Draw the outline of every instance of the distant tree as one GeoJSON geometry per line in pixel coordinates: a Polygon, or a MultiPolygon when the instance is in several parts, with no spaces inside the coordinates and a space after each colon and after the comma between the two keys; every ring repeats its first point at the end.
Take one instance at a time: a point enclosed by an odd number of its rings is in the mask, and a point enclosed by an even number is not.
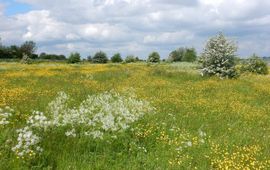
{"type": "Polygon", "coordinates": [[[141,61],[138,56],[136,57],[135,58],[136,62],[141,61]]]}
{"type": "Polygon", "coordinates": [[[49,54],[47,54],[43,52],[43,53],[40,54],[38,58],[40,59],[51,60],[66,60],[66,57],[63,55],[49,54]]]}
{"type": "Polygon", "coordinates": [[[184,53],[184,57],[183,55],[182,61],[188,62],[192,62],[196,61],[197,55],[196,50],[193,48],[186,48],[185,52],[184,53]]]}
{"type": "Polygon", "coordinates": [[[136,58],[132,55],[128,55],[125,60],[126,63],[132,63],[136,62],[136,58]]]}
{"type": "Polygon", "coordinates": [[[87,60],[88,62],[92,62],[93,60],[91,55],[89,55],[88,57],[87,55],[87,60]]]}
{"type": "Polygon", "coordinates": [[[160,56],[158,52],[153,52],[149,55],[148,60],[148,62],[156,63],[160,62],[160,56]]]}
{"type": "Polygon", "coordinates": [[[123,60],[120,53],[117,53],[113,55],[111,59],[112,62],[115,63],[119,63],[123,61],[123,60]]]}
{"type": "Polygon", "coordinates": [[[46,59],[47,55],[45,52],[41,52],[43,53],[40,53],[39,58],[42,59],[46,59]]]}
{"type": "Polygon", "coordinates": [[[58,60],[66,60],[66,56],[62,54],[60,55],[58,55],[58,60]]]}
{"type": "Polygon", "coordinates": [[[171,52],[169,56],[169,61],[174,62],[178,62],[182,61],[182,60],[184,57],[184,55],[186,51],[186,49],[181,47],[182,48],[179,48],[171,52]]]}
{"type": "Polygon", "coordinates": [[[32,53],[33,55],[36,51],[37,50],[36,43],[32,41],[27,41],[23,43],[20,48],[22,53],[28,55],[28,56],[32,56],[32,53]]]}
{"type": "Polygon", "coordinates": [[[69,57],[67,62],[72,64],[74,63],[78,63],[82,60],[79,58],[81,58],[80,54],[76,52],[75,53],[71,53],[69,57]]]}
{"type": "Polygon", "coordinates": [[[108,61],[108,60],[107,56],[105,52],[100,51],[96,53],[92,59],[93,63],[107,63],[108,61]]]}
{"type": "Polygon", "coordinates": [[[19,49],[21,48],[15,45],[13,45],[9,47],[10,54],[12,58],[15,58],[22,59],[23,55],[22,51],[19,49]]]}
{"type": "Polygon", "coordinates": [[[237,47],[234,42],[229,40],[221,33],[220,32],[217,36],[210,38],[210,39],[207,43],[205,48],[201,56],[200,60],[202,64],[202,68],[201,72],[203,76],[208,75],[206,76],[211,76],[215,75],[221,78],[232,78],[237,76],[237,73],[235,67],[235,59],[236,55],[237,47]]]}
{"type": "Polygon", "coordinates": [[[29,57],[32,59],[37,59],[38,57],[38,55],[37,54],[33,54],[29,57]]]}

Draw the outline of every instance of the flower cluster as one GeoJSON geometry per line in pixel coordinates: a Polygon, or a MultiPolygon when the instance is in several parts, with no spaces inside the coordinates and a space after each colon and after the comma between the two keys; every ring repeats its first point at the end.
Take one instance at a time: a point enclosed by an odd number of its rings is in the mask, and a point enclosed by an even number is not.
{"type": "Polygon", "coordinates": [[[39,137],[33,133],[33,131],[27,126],[25,127],[17,130],[18,135],[17,142],[18,142],[17,145],[12,148],[12,152],[13,151],[18,155],[16,156],[23,157],[27,155],[32,156],[39,152],[42,152],[42,148],[39,146],[36,145],[40,142],[40,137],[39,137]]]}
{"type": "Polygon", "coordinates": [[[9,118],[13,115],[11,114],[15,111],[14,110],[7,106],[3,109],[1,107],[0,110],[0,125],[8,125],[10,123],[9,118]]]}
{"type": "MultiPolygon", "coordinates": [[[[78,107],[70,108],[68,106],[69,96],[63,92],[60,92],[56,98],[48,106],[48,112],[44,113],[39,111],[33,111],[31,116],[28,118],[26,127],[18,130],[18,136],[17,140],[18,144],[11,149],[19,156],[22,157],[26,154],[40,152],[41,148],[37,145],[42,138],[34,134],[33,132],[37,133],[41,136],[43,132],[49,129],[57,130],[59,128],[69,129],[63,134],[68,137],[75,137],[79,135],[90,136],[95,139],[97,138],[102,139],[106,133],[110,134],[125,130],[130,127],[130,124],[136,121],[145,114],[155,111],[154,110],[147,101],[137,100],[135,95],[121,95],[118,93],[112,91],[94,95],[89,95],[78,107]]],[[[115,138],[114,133],[111,137],[115,138]]]]}

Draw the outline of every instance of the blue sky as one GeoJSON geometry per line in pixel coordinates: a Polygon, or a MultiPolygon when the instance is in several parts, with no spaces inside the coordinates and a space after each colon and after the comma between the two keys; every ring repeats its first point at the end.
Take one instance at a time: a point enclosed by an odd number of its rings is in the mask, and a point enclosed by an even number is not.
{"type": "Polygon", "coordinates": [[[222,31],[230,38],[236,41],[238,45],[238,55],[245,57],[255,53],[264,56],[270,56],[270,0],[143,0],[145,1],[137,0],[0,0],[0,36],[3,44],[19,44],[28,40],[34,40],[38,45],[38,53],[42,52],[62,54],[66,55],[75,51],[79,52],[84,56],[92,55],[97,51],[102,50],[111,55],[117,52],[121,52],[123,56],[133,54],[145,59],[151,51],[158,51],[164,59],[171,51],[179,47],[195,47],[200,54],[208,38],[222,31]]]}
{"type": "Polygon", "coordinates": [[[1,3],[2,1],[4,5],[5,3],[5,9],[4,14],[8,16],[16,15],[17,14],[24,13],[28,12],[32,10],[32,6],[28,4],[24,3],[21,3],[14,0],[4,0],[0,1],[1,3]]]}

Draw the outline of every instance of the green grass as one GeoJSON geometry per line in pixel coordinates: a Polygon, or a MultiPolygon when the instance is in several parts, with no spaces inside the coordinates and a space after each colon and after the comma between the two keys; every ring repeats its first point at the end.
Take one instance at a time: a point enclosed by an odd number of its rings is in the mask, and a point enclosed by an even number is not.
{"type": "Polygon", "coordinates": [[[209,78],[201,77],[197,69],[197,65],[186,63],[149,65],[143,64],[123,64],[93,65],[89,64],[75,65],[69,65],[58,63],[24,65],[12,63],[0,63],[0,108],[7,105],[15,109],[16,114],[12,124],[4,127],[0,125],[0,169],[145,169],[226,169],[242,169],[246,168],[255,169],[270,169],[270,76],[245,75],[236,80],[221,80],[215,77],[209,78]],[[64,129],[43,134],[44,138],[42,144],[45,150],[43,154],[30,160],[18,158],[9,148],[15,144],[16,136],[15,129],[23,126],[27,118],[33,110],[45,111],[48,103],[54,99],[59,91],[63,91],[73,98],[71,105],[76,106],[89,95],[112,90],[122,93],[127,89],[133,89],[139,98],[150,102],[156,109],[156,113],[150,113],[132,125],[132,129],[119,133],[117,139],[96,140],[84,137],[68,138],[63,135],[64,129]],[[203,142],[198,142],[201,138],[199,134],[200,130],[206,133],[203,142]],[[185,147],[187,142],[191,142],[193,146],[185,147]]]}

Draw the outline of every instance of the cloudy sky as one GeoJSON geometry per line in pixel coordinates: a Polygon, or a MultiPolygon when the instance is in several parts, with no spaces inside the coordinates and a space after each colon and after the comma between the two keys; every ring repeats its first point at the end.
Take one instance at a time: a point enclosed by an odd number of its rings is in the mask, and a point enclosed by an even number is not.
{"type": "Polygon", "coordinates": [[[270,0],[0,0],[0,35],[3,44],[9,45],[14,44],[19,44],[27,40],[34,40],[38,45],[38,52],[65,54],[75,51],[81,52],[82,56],[93,55],[96,51],[101,50],[106,52],[110,55],[117,52],[121,52],[123,56],[131,54],[137,55],[141,58],[145,58],[152,51],[158,51],[163,58],[167,57],[170,51],[179,47],[195,47],[200,53],[208,38],[222,31],[228,36],[236,41],[239,47],[238,54],[242,56],[246,56],[255,53],[264,56],[270,56],[270,0]]]}

